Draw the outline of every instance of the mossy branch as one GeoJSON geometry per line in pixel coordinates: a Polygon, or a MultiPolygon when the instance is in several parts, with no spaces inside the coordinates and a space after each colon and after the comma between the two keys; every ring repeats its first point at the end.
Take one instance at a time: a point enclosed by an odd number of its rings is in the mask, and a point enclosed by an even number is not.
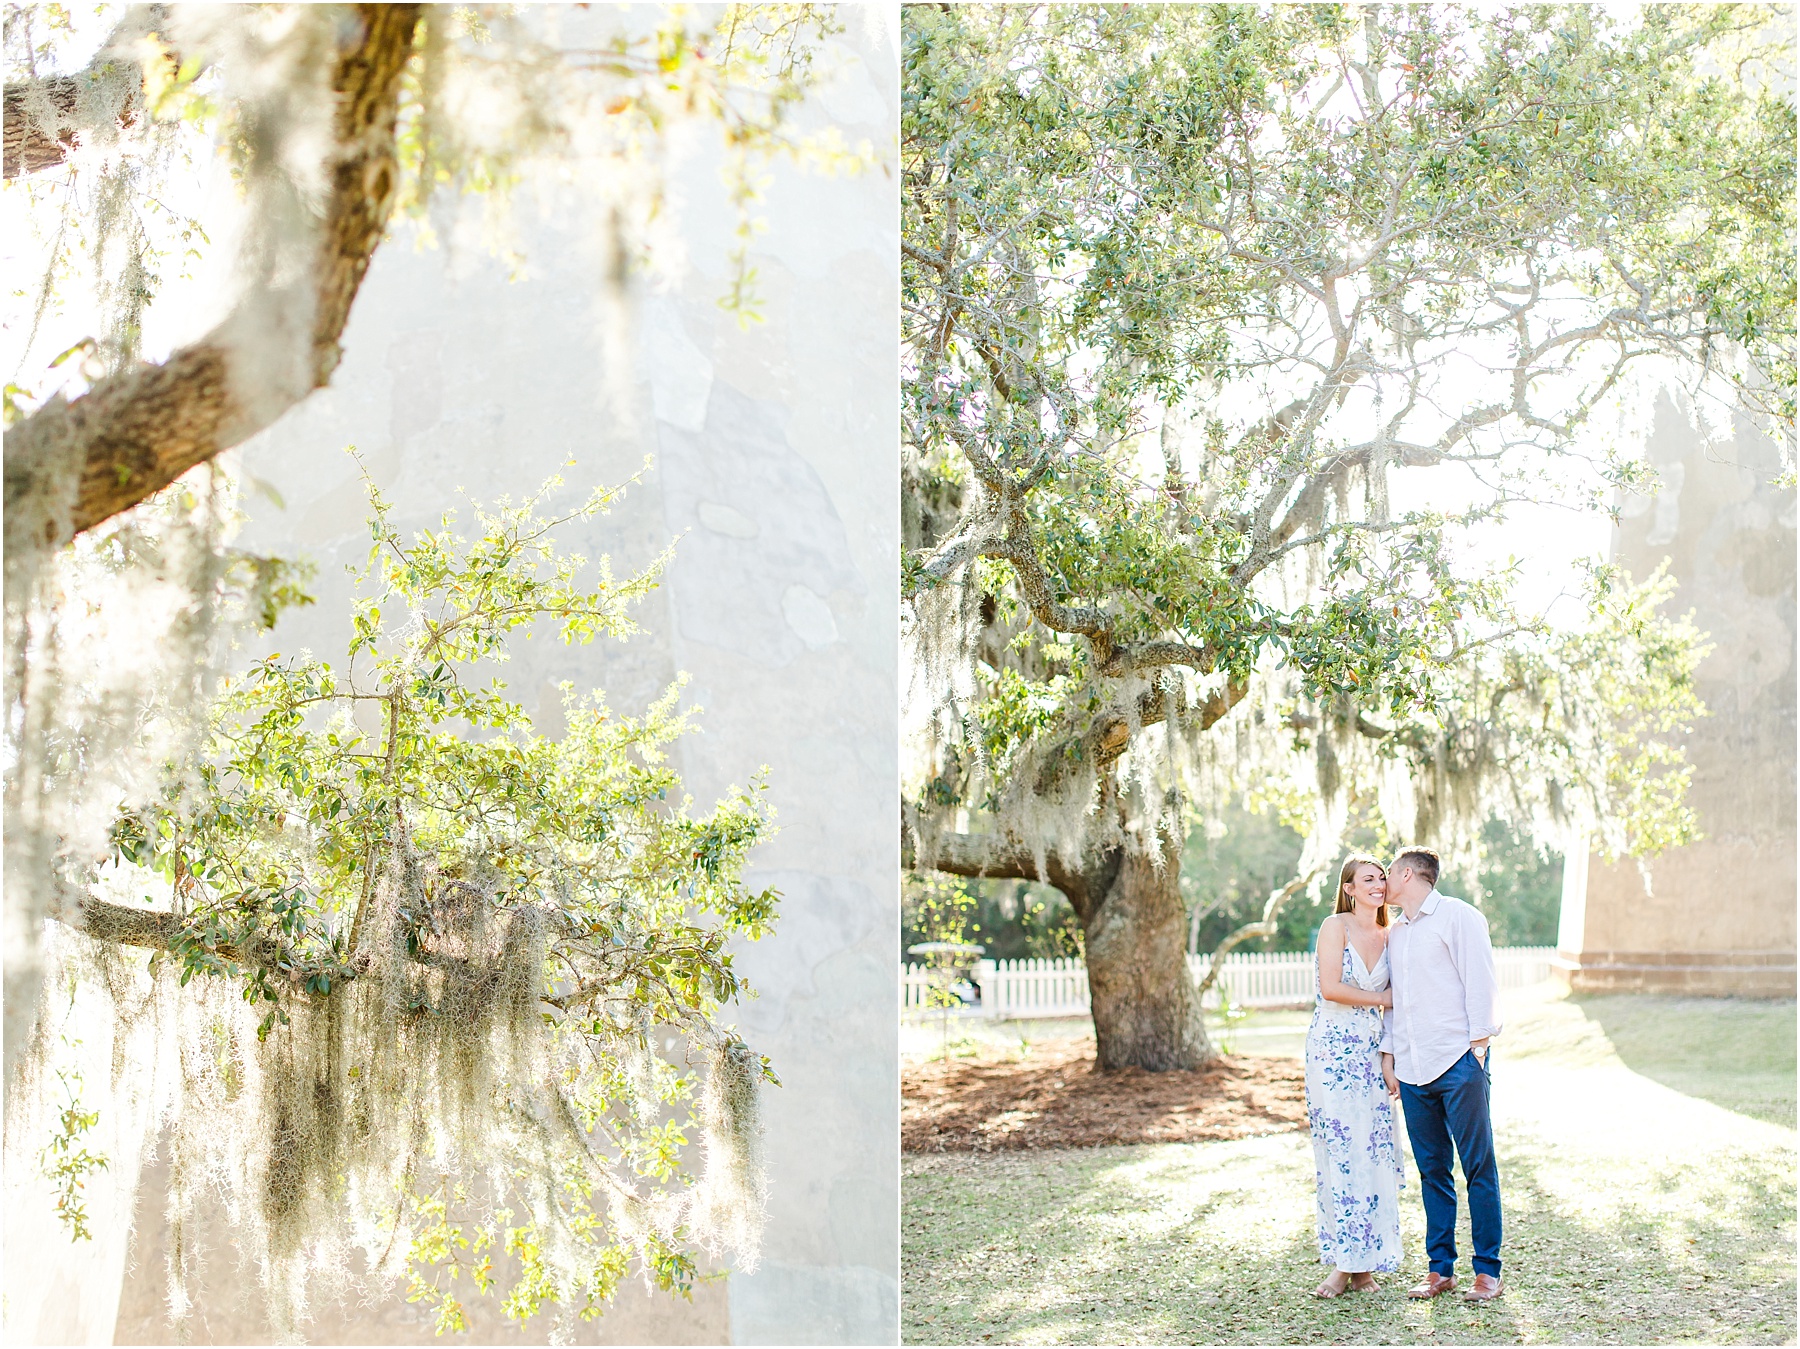
{"type": "Polygon", "coordinates": [[[1216,982],[1231,951],[1248,940],[1275,935],[1277,928],[1277,920],[1280,910],[1291,897],[1310,884],[1324,867],[1316,866],[1280,889],[1271,892],[1260,919],[1240,926],[1225,938],[1214,951],[1207,972],[1196,987],[1196,996],[1203,996],[1216,982]]]}
{"type": "Polygon", "coordinates": [[[933,832],[923,844],[912,829],[902,824],[902,867],[911,870],[933,871],[975,879],[1015,879],[1049,884],[1063,893],[1083,920],[1100,906],[1117,874],[1124,854],[1116,847],[1097,849],[1090,855],[1072,859],[1051,848],[1040,857],[1018,840],[998,835],[976,835],[949,831],[933,832]]]}
{"type": "Polygon", "coordinates": [[[137,41],[166,27],[167,6],[147,5],[131,7],[86,68],[76,73],[8,83],[4,90],[4,178],[11,179],[61,166],[76,146],[84,103],[93,91],[105,84],[116,88],[117,73],[123,68],[129,86],[121,99],[114,93],[113,121],[120,131],[133,127],[142,113],[143,73],[131,48],[137,41]]]}
{"type": "Polygon", "coordinates": [[[331,190],[318,230],[316,257],[310,277],[277,293],[260,292],[233,311],[216,329],[159,365],[141,364],[103,380],[72,403],[56,396],[9,432],[5,447],[5,499],[8,510],[43,493],[70,455],[82,461],[74,502],[55,527],[62,536],[32,541],[54,547],[143,500],[187,471],[266,428],[304,397],[328,382],[340,359],[339,340],[367,267],[386,227],[397,186],[395,131],[402,70],[411,54],[420,6],[413,4],[355,5],[355,22],[336,60],[331,90],[337,109],[328,161],[331,190]],[[268,344],[288,347],[282,360],[269,360],[268,344]]]}

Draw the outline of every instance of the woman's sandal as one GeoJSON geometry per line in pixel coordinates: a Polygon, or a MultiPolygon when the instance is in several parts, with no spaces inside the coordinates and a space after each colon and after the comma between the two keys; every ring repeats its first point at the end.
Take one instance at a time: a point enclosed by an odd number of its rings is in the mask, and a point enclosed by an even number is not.
{"type": "Polygon", "coordinates": [[[1327,1277],[1314,1291],[1313,1296],[1320,1299],[1331,1299],[1339,1297],[1350,1290],[1351,1280],[1346,1278],[1344,1285],[1334,1287],[1332,1280],[1338,1277],[1342,1272],[1338,1271],[1327,1277]]]}

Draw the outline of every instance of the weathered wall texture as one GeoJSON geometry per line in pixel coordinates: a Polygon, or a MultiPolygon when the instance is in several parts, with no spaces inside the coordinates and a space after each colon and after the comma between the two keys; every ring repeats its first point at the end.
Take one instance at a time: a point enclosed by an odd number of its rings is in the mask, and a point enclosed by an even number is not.
{"type": "MultiPolygon", "coordinates": [[[[53,1081],[46,1090],[9,1092],[5,1184],[4,1339],[7,1344],[111,1344],[121,1301],[121,1279],[132,1234],[133,1184],[145,1155],[149,1122],[156,1110],[159,1087],[152,1074],[130,1071],[128,1066],[156,1060],[154,1031],[144,1020],[122,1023],[91,984],[78,984],[70,997],[56,990],[44,1001],[45,1031],[60,1048],[53,1071],[65,1072],[69,1096],[53,1081]],[[87,1174],[83,1195],[91,1239],[75,1242],[56,1214],[57,1190],[41,1172],[41,1149],[55,1131],[54,1114],[68,1105],[70,1094],[90,1110],[99,1099],[106,1104],[79,1144],[108,1163],[108,1169],[87,1174]]],[[[59,928],[47,924],[47,941],[57,943],[59,928]]]]}
{"type": "Polygon", "coordinates": [[[1679,584],[1672,608],[1691,610],[1716,647],[1697,672],[1697,689],[1712,714],[1697,723],[1686,744],[1694,770],[1690,799],[1705,837],[1650,864],[1648,889],[1634,861],[1606,865],[1596,857],[1568,866],[1559,946],[1576,990],[1632,990],[1774,997],[1795,996],[1796,801],[1795,796],[1795,494],[1769,485],[1777,470],[1775,447],[1745,425],[1730,442],[1707,444],[1666,396],[1660,399],[1648,448],[1664,484],[1654,500],[1632,499],[1614,536],[1613,555],[1638,579],[1666,558],[1679,584]]]}
{"type": "MultiPolygon", "coordinates": [[[[615,709],[636,710],[685,670],[704,730],[678,752],[688,790],[705,803],[767,764],[782,833],[755,855],[753,882],[785,893],[778,932],[738,959],[760,993],[738,1022],[749,1044],[772,1057],[785,1085],[766,1094],[770,1216],[760,1268],[706,1288],[691,1306],[633,1293],[615,1315],[580,1332],[587,1343],[869,1343],[898,1336],[897,991],[890,950],[898,915],[896,720],[897,617],[896,192],[897,54],[882,11],[848,6],[835,79],[818,98],[817,116],[884,150],[886,170],[835,180],[776,170],[756,251],[766,322],[745,331],[719,309],[728,239],[715,163],[698,154],[681,181],[691,271],[679,289],[641,301],[642,356],[622,408],[604,398],[594,231],[566,213],[528,235],[529,278],[509,283],[499,263],[384,247],[360,296],[334,383],[249,447],[243,463],[285,503],[253,497],[249,546],[316,557],[318,606],[283,618],[274,646],[340,652],[348,630],[344,566],[366,555],[362,492],[343,447],[354,443],[406,528],[434,523],[463,487],[479,500],[525,492],[556,471],[578,486],[622,480],[655,454],[646,480],[575,545],[624,571],[679,539],[673,568],[640,615],[649,632],[628,643],[565,649],[542,633],[500,671],[548,730],[560,724],[559,680],[605,689],[615,709]]],[[[139,1196],[136,1250],[118,1313],[118,1343],[162,1340],[161,1173],[150,1168],[139,1196]]],[[[268,1342],[252,1273],[235,1269],[217,1224],[208,1293],[201,1295],[195,1335],[205,1343],[268,1342]]],[[[399,1302],[324,1314],[310,1330],[315,1342],[408,1343],[429,1341],[420,1311],[399,1302]]],[[[448,1342],[522,1342],[487,1308],[471,1333],[448,1342]]]]}

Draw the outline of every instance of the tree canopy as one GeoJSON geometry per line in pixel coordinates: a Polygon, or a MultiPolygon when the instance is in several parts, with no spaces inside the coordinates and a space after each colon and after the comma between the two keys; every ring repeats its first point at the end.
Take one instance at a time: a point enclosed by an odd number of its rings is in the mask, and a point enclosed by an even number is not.
{"type": "Polygon", "coordinates": [[[910,7],[904,12],[903,255],[906,560],[920,715],[906,832],[918,865],[964,874],[1035,876],[1061,886],[1092,934],[1131,856],[1173,860],[1185,811],[1237,797],[1311,794],[1312,852],[1330,852],[1356,794],[1404,836],[1473,848],[1495,813],[1542,839],[1579,824],[1612,852],[1654,850],[1687,836],[1677,729],[1699,711],[1688,679],[1704,648],[1693,626],[1658,616],[1668,585],[1595,568],[1586,624],[1551,627],[1514,604],[1510,574],[1470,558],[1463,542],[1525,501],[1601,507],[1652,478],[1609,430],[1618,403],[1667,378],[1748,409],[1792,447],[1793,131],[1781,14],[1749,6],[1651,7],[1623,19],[1589,8],[1151,6],[910,7]]]}
{"type": "MultiPolygon", "coordinates": [[[[115,817],[109,858],[95,876],[71,867],[59,916],[88,940],[69,957],[141,999],[161,981],[188,992],[162,998],[164,1068],[178,1079],[168,1110],[177,1242],[209,1185],[241,1213],[282,1327],[304,1316],[310,1283],[359,1241],[377,1273],[410,1269],[413,1297],[436,1305],[440,1331],[465,1326],[451,1271],[489,1292],[501,1254],[515,1258],[505,1309],[522,1321],[553,1301],[565,1316],[597,1314],[633,1269],[669,1290],[691,1287],[697,1243],[753,1266],[762,1215],[756,1082],[775,1075],[723,1019],[744,990],[728,945],[769,931],[779,896],[740,881],[747,852],[771,830],[759,778],[697,816],[664,754],[694,716],[676,709],[679,685],[636,718],[565,686],[566,732],[544,738],[490,670],[518,629],[547,620],[571,643],[631,634],[631,610],[661,567],[620,579],[556,548],[556,530],[601,512],[617,494],[603,491],[560,513],[546,510],[562,483],[406,538],[371,484],[370,557],[358,580],[350,641],[340,659],[272,653],[225,681],[198,753],[166,762],[161,790],[115,817]],[[377,709],[367,733],[354,714],[359,703],[377,709]],[[704,1138],[704,1168],[689,1153],[704,1138]]],[[[84,727],[49,732],[49,760],[83,752],[84,727]]],[[[224,608],[259,602],[255,586],[226,585],[224,608]]],[[[180,1314],[191,1256],[170,1271],[180,1314]]],[[[123,548],[91,554],[92,565],[125,566],[123,548]]]]}

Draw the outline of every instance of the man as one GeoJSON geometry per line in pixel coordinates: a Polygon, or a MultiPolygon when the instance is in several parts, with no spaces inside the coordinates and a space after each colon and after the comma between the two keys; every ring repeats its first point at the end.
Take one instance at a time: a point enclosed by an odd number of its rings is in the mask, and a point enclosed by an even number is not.
{"type": "Polygon", "coordinates": [[[1492,950],[1485,917],[1471,905],[1436,891],[1440,860],[1430,848],[1410,847],[1398,854],[1389,870],[1387,899],[1404,911],[1390,935],[1388,950],[1393,1007],[1385,1014],[1380,1058],[1388,1092],[1400,1098],[1418,1172],[1426,1218],[1429,1273],[1408,1295],[1425,1300],[1455,1289],[1457,1200],[1452,1169],[1453,1151],[1461,1162],[1469,1198],[1475,1279],[1464,1301],[1487,1302],[1501,1294],[1501,1204],[1489,1106],[1490,1085],[1489,1040],[1501,1030],[1492,950]]]}

